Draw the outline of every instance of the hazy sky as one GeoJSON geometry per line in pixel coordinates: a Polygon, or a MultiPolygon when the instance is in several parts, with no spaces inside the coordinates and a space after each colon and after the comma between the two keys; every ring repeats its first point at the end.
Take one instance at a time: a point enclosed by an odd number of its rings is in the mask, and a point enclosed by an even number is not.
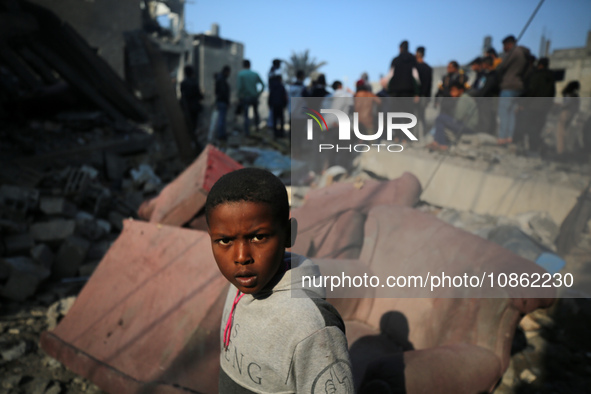
{"type": "MultiPolygon", "coordinates": [[[[426,46],[426,61],[433,66],[442,65],[454,59],[464,64],[480,54],[485,36],[490,34],[495,50],[502,51],[501,39],[510,34],[518,36],[540,0],[493,0],[371,1],[341,1],[325,0],[289,2],[285,1],[188,0],[186,7],[186,28],[191,34],[209,31],[212,23],[219,23],[221,37],[243,43],[245,47],[245,57],[251,60],[253,69],[261,74],[265,80],[273,58],[288,59],[293,51],[299,53],[309,48],[311,57],[329,63],[319,70],[326,74],[328,83],[339,78],[351,88],[364,70],[368,72],[371,80],[377,80],[381,74],[387,73],[391,60],[398,52],[399,43],[405,39],[409,41],[411,52],[421,45],[426,46]]],[[[591,26],[591,0],[545,0],[545,1],[519,43],[531,48],[532,54],[538,54],[542,32],[551,40],[551,51],[555,49],[584,46],[591,26]]]]}

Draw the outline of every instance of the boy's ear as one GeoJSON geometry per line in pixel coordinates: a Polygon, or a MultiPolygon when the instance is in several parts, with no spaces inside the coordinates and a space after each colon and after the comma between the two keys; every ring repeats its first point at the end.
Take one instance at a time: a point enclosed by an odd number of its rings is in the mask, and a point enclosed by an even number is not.
{"type": "Polygon", "coordinates": [[[296,219],[295,218],[291,218],[289,219],[288,228],[288,233],[286,239],[286,248],[291,248],[295,243],[296,238],[297,236],[298,224],[296,219]]]}

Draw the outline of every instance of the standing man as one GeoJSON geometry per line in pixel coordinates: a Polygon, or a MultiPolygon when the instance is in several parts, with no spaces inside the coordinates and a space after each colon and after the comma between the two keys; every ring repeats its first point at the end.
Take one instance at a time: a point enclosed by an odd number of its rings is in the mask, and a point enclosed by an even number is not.
{"type": "MultiPolygon", "coordinates": [[[[275,95],[278,93],[272,91],[275,89],[279,89],[279,85],[277,81],[279,77],[282,77],[281,70],[281,59],[274,59],[272,62],[272,66],[268,74],[268,83],[269,95],[275,95]]],[[[274,123],[274,119],[273,108],[269,108],[269,114],[267,122],[267,127],[272,128],[274,123]]]]}
{"type": "Polygon", "coordinates": [[[203,96],[197,80],[195,76],[194,69],[191,65],[184,66],[184,78],[180,85],[181,98],[180,100],[182,109],[184,113],[188,129],[189,129],[191,136],[198,150],[201,152],[202,148],[200,145],[198,135],[197,136],[199,121],[199,113],[201,110],[201,102],[203,96]]]}
{"type": "Polygon", "coordinates": [[[424,61],[425,51],[425,47],[421,46],[417,48],[416,53],[417,69],[420,81],[420,94],[421,98],[418,107],[418,119],[422,126],[421,134],[427,130],[425,119],[425,110],[430,100],[432,85],[433,69],[424,61]]]}
{"type": "Polygon", "coordinates": [[[250,106],[253,107],[255,126],[258,130],[259,121],[258,106],[258,100],[265,87],[265,85],[258,73],[250,70],[251,64],[249,60],[243,60],[243,70],[239,71],[237,84],[238,92],[238,97],[241,103],[244,114],[244,130],[245,136],[249,136],[249,119],[248,115],[250,106]],[[260,85],[260,90],[258,87],[260,85]]]}
{"type": "Polygon", "coordinates": [[[514,143],[525,143],[525,136],[527,136],[528,142],[528,150],[532,153],[539,153],[543,144],[541,133],[546,122],[547,116],[554,104],[554,97],[556,93],[554,73],[549,68],[549,59],[544,57],[539,59],[534,70],[525,81],[525,97],[520,100],[522,110],[517,118],[517,122],[518,128],[514,135],[514,143]]]}
{"type": "Polygon", "coordinates": [[[468,93],[473,97],[487,97],[487,99],[478,99],[477,103],[479,108],[479,121],[478,130],[492,135],[496,135],[497,125],[498,102],[499,88],[499,82],[497,73],[494,69],[494,59],[487,55],[482,61],[483,71],[480,78],[474,85],[480,87],[477,89],[472,88],[468,93]]]}
{"type": "Polygon", "coordinates": [[[511,34],[502,41],[505,54],[502,61],[496,69],[497,72],[500,77],[500,92],[498,112],[499,118],[499,123],[498,144],[501,145],[512,143],[515,126],[515,110],[516,98],[522,95],[524,88],[523,78],[528,66],[529,50],[524,47],[516,45],[516,38],[511,34]]]}
{"type": "Polygon", "coordinates": [[[441,100],[441,112],[451,115],[453,112],[453,106],[456,102],[446,99],[451,96],[450,91],[450,87],[454,84],[460,83],[466,88],[468,78],[462,69],[460,69],[458,62],[452,59],[447,66],[447,74],[443,76],[441,81],[439,84],[435,102],[435,107],[439,106],[441,100]],[[439,99],[443,96],[443,100],[439,99]]]}
{"type": "Polygon", "coordinates": [[[483,65],[483,62],[481,57],[476,57],[476,58],[472,60],[469,64],[471,69],[475,74],[475,78],[471,85],[470,89],[478,90],[482,88],[483,87],[479,85],[482,83],[482,78],[485,72],[483,65]]]}
{"type": "Polygon", "coordinates": [[[226,116],[230,101],[230,87],[227,81],[231,71],[230,67],[227,65],[223,67],[221,72],[216,75],[215,87],[216,103],[216,108],[218,112],[217,127],[217,136],[218,140],[223,141],[227,140],[226,129],[226,116]]]}
{"type": "Polygon", "coordinates": [[[400,54],[392,60],[391,67],[392,76],[388,84],[388,92],[391,97],[416,97],[417,101],[420,94],[420,79],[417,67],[417,61],[415,57],[408,52],[408,41],[403,41],[399,47],[400,54]]]}

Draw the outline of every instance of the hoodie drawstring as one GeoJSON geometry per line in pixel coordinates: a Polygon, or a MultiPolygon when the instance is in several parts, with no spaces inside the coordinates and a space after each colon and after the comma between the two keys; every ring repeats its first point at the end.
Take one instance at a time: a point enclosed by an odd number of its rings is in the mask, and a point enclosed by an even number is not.
{"type": "MultiPolygon", "coordinates": [[[[240,294],[240,290],[237,290],[228,318],[224,331],[224,337],[223,341],[224,349],[227,350],[229,346],[234,312],[237,304],[244,295],[244,293],[240,294]]],[[[284,273],[291,269],[291,259],[285,260],[284,273]]]]}
{"type": "Polygon", "coordinates": [[[226,324],[224,331],[224,339],[223,343],[224,345],[224,349],[227,350],[229,346],[230,341],[230,337],[232,325],[233,316],[236,306],[239,301],[244,295],[245,294],[240,294],[240,290],[237,290],[236,296],[235,296],[232,307],[229,314],[227,323],[226,324]]]}

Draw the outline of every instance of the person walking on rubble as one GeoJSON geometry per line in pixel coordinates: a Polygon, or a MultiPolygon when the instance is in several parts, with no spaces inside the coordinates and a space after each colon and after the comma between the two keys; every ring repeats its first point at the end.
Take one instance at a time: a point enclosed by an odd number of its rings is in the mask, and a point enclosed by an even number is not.
{"type": "Polygon", "coordinates": [[[522,95],[524,88],[523,77],[527,69],[528,65],[529,50],[522,46],[517,46],[516,38],[510,34],[502,41],[505,54],[502,61],[496,69],[500,79],[500,93],[498,109],[499,125],[498,139],[497,141],[499,145],[504,145],[512,143],[515,129],[516,110],[516,98],[522,95]]]}
{"type": "Polygon", "coordinates": [[[251,70],[251,64],[249,60],[243,60],[243,70],[239,71],[237,84],[238,95],[244,114],[244,135],[248,137],[250,132],[249,129],[250,125],[249,116],[249,108],[252,107],[254,114],[255,129],[258,129],[259,124],[258,101],[260,96],[265,88],[265,85],[258,73],[251,70]]]}
{"type": "Polygon", "coordinates": [[[193,66],[188,65],[184,67],[184,78],[180,85],[181,98],[180,99],[182,109],[184,113],[188,129],[191,134],[199,146],[197,135],[196,135],[199,122],[199,114],[201,110],[201,100],[204,98],[195,75],[193,66]]]}
{"type": "Polygon", "coordinates": [[[230,102],[230,87],[227,80],[231,71],[230,67],[227,65],[223,67],[221,72],[216,75],[215,87],[216,103],[216,108],[218,113],[217,124],[217,139],[220,141],[226,141],[227,137],[226,130],[226,121],[227,113],[230,102]]]}

